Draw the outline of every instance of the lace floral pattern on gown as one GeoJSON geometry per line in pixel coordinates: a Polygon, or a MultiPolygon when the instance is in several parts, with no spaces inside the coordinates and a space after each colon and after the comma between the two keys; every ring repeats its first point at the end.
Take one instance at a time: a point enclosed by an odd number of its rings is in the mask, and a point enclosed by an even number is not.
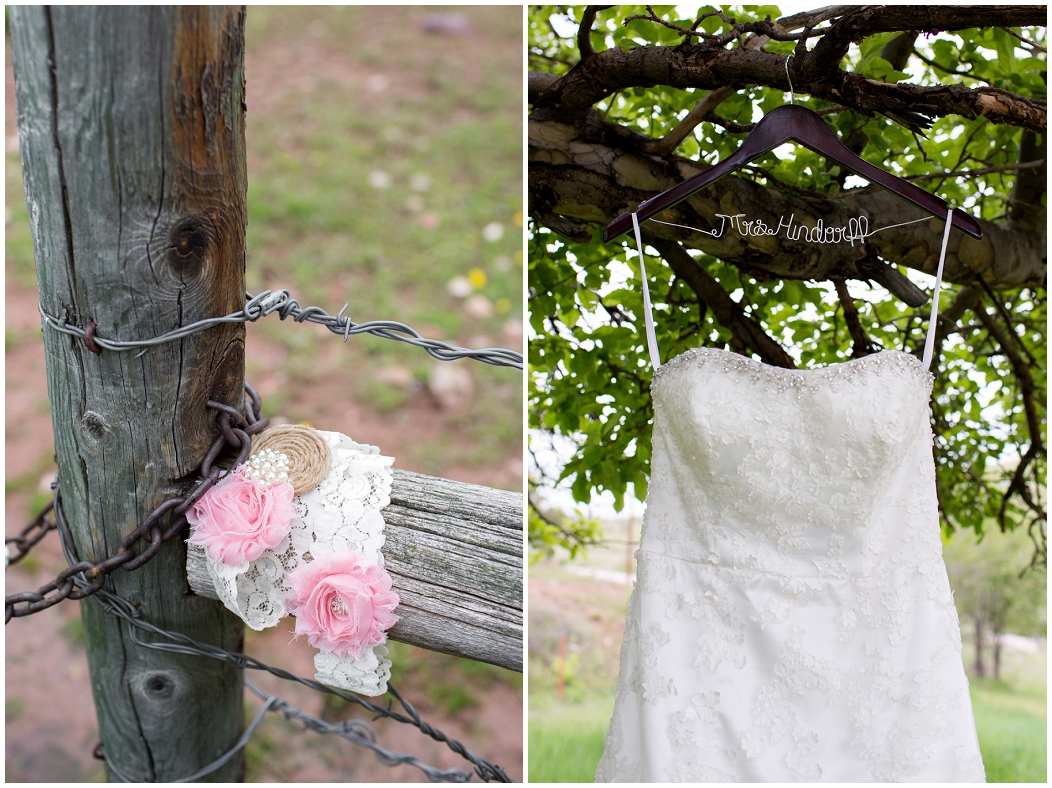
{"type": "Polygon", "coordinates": [[[701,348],[679,356],[655,373],[652,476],[639,551],[637,583],[629,604],[614,711],[596,781],[984,781],[961,654],[960,629],[942,558],[929,415],[931,376],[917,358],[893,350],[824,369],[797,371],[770,367],[728,352],[701,348]]]}
{"type": "MultiPolygon", "coordinates": [[[[271,627],[288,614],[284,601],[291,590],[286,576],[303,563],[324,555],[352,552],[383,566],[384,521],[380,511],[390,503],[392,458],[380,455],[377,447],[357,443],[339,432],[319,431],[333,451],[330,469],[318,486],[293,499],[300,513],[293,522],[288,537],[254,561],[232,566],[206,558],[209,574],[223,603],[256,631],[271,627]]],[[[315,657],[316,680],[371,696],[383,694],[391,673],[386,645],[373,645],[358,659],[319,652],[315,657]]]]}

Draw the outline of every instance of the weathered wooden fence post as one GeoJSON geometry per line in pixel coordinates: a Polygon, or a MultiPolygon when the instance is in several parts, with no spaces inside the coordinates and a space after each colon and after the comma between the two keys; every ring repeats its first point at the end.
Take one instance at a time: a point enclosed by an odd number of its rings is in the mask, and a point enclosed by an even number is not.
{"type": "MultiPolygon", "coordinates": [[[[245,196],[243,9],[212,7],[20,7],[10,8],[21,151],[43,309],[83,327],[94,321],[101,337],[145,339],[195,321],[236,311],[244,304],[245,196]]],[[[63,502],[80,559],[95,561],[115,553],[121,540],[163,499],[183,490],[219,430],[208,398],[242,407],[244,366],[244,325],[236,324],[211,329],[144,353],[90,352],[83,341],[45,329],[47,376],[63,502]]],[[[90,597],[81,605],[100,732],[107,754],[127,774],[141,780],[167,781],[190,775],[231,747],[243,729],[242,676],[229,664],[140,648],[130,639],[126,628],[90,597]]],[[[152,623],[228,649],[240,649],[243,625],[218,602],[190,594],[185,575],[186,544],[176,537],[138,571],[111,573],[106,588],[141,604],[142,615],[152,623]]],[[[242,773],[239,757],[204,779],[230,782],[242,773]]]]}

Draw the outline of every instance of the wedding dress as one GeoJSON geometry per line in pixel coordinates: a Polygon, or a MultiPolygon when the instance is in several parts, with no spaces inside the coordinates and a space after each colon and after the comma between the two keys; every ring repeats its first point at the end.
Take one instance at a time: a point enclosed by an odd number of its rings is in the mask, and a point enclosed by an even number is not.
{"type": "Polygon", "coordinates": [[[648,344],[656,370],[652,385],[654,414],[651,480],[637,563],[637,581],[629,604],[614,711],[596,781],[985,781],[961,654],[960,629],[942,557],[928,404],[933,381],[928,371],[948,228],[947,222],[924,362],[905,352],[888,351],[825,368],[799,371],[772,367],[726,351],[698,347],[659,366],[650,303],[643,275],[648,344]]]}

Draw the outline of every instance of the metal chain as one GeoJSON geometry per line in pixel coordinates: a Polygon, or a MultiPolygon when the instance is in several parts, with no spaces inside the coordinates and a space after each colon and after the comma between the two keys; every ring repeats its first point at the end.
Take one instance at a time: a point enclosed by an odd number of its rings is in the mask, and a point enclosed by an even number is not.
{"type": "MultiPolygon", "coordinates": [[[[52,485],[56,497],[19,536],[7,539],[24,546],[19,558],[48,532],[57,529],[68,566],[53,582],[36,591],[7,596],[7,620],[37,612],[66,599],[81,599],[93,594],[106,611],[127,621],[132,641],[144,648],[212,658],[233,663],[237,668],[263,670],[283,679],[297,682],[317,691],[332,694],[383,717],[414,726],[433,739],[443,743],[474,765],[477,773],[484,781],[512,782],[504,769],[474,755],[461,743],[423,720],[413,706],[390,684],[387,691],[401,704],[404,713],[368,701],[358,696],[266,664],[250,656],[204,644],[179,633],[167,631],[142,620],[140,611],[133,603],[102,588],[107,573],[119,566],[142,565],[159,550],[161,544],[182,530],[182,514],[224,474],[213,463],[226,445],[239,449],[238,465],[246,459],[251,445],[249,436],[263,429],[270,421],[256,416],[262,406],[259,396],[247,382],[246,418],[231,407],[210,400],[208,406],[219,411],[221,433],[201,465],[202,476],[184,496],[173,497],[160,505],[123,541],[120,553],[95,565],[79,560],[65,519],[58,479],[52,485]],[[180,520],[162,533],[155,521],[170,508],[180,520]],[[169,643],[147,643],[136,636],[133,626],[173,641],[169,643]],[[137,556],[130,546],[149,529],[151,545],[137,556]],[[127,555],[120,563],[114,560],[127,555]]],[[[306,715],[278,698],[273,705],[269,702],[234,748],[183,782],[197,779],[218,768],[246,743],[267,709],[280,710],[303,721],[309,729],[322,733],[334,733],[373,750],[385,765],[410,764],[424,771],[432,781],[467,781],[471,775],[461,770],[441,770],[427,765],[412,756],[391,752],[377,745],[374,736],[359,730],[356,738],[352,730],[339,728],[306,715]]],[[[106,759],[115,775],[127,782],[138,782],[110,760],[101,745],[96,747],[96,756],[106,759]]]]}
{"type": "Polygon", "coordinates": [[[30,549],[45,537],[47,533],[56,528],[55,520],[52,514],[53,506],[53,501],[48,503],[26,527],[17,535],[5,536],[5,566],[18,562],[28,553],[30,549]]]}
{"type": "Polygon", "coordinates": [[[384,320],[355,323],[344,314],[349,302],[334,317],[318,306],[301,307],[286,288],[275,291],[267,290],[255,296],[246,292],[247,303],[243,309],[224,316],[204,319],[146,340],[120,340],[104,338],[95,333],[96,325],[93,321],[83,328],[69,322],[67,312],[60,318],[48,314],[40,303],[38,308],[45,325],[57,331],[83,339],[87,347],[97,354],[103,349],[114,351],[142,349],[140,355],[153,346],[176,340],[221,324],[241,322],[253,322],[276,311],[282,320],[291,317],[297,324],[307,321],[323,325],[335,334],[343,336],[345,343],[349,336],[365,333],[421,347],[433,357],[443,361],[469,358],[493,365],[523,369],[523,357],[521,353],[503,348],[470,349],[453,346],[440,341],[427,339],[404,323],[384,320]]]}
{"type": "MultiPolygon", "coordinates": [[[[78,561],[65,569],[54,580],[36,590],[5,596],[5,625],[13,618],[32,614],[48,608],[66,599],[81,599],[97,592],[102,588],[108,574],[119,567],[127,571],[138,569],[159,552],[162,544],[180,534],[186,526],[184,515],[226,472],[213,464],[226,447],[238,451],[235,467],[246,461],[251,451],[251,436],[269,425],[269,419],[258,417],[262,403],[257,392],[246,382],[245,416],[229,405],[209,400],[207,406],[219,412],[220,433],[205,457],[200,468],[200,478],[183,494],[170,497],[159,505],[130,533],[123,539],[117,553],[97,563],[78,561]],[[162,531],[159,522],[169,511],[174,516],[168,528],[162,531]],[[78,587],[73,577],[82,572],[89,582],[83,587],[78,587]],[[147,540],[147,546],[138,554],[133,547],[140,539],[147,540]]],[[[33,543],[43,536],[42,532],[36,536],[33,543]]],[[[23,533],[34,528],[32,523],[23,533]]]]}

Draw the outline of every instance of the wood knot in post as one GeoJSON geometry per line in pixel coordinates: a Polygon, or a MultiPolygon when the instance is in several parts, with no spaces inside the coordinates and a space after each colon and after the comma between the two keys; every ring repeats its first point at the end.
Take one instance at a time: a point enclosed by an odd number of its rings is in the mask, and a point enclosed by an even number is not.
{"type": "Polygon", "coordinates": [[[133,685],[143,697],[151,701],[163,702],[169,701],[176,695],[179,688],[177,682],[172,675],[166,672],[158,671],[138,675],[133,681],[133,685]]]}
{"type": "Polygon", "coordinates": [[[89,410],[85,412],[81,419],[81,423],[83,430],[87,437],[96,442],[102,440],[105,436],[108,429],[108,425],[104,418],[98,413],[89,410]]]}
{"type": "Polygon", "coordinates": [[[168,260],[174,270],[182,275],[196,275],[201,268],[213,245],[211,240],[212,232],[207,220],[199,217],[189,217],[178,222],[170,231],[168,260]]]}
{"type": "Polygon", "coordinates": [[[289,458],[289,480],[297,496],[318,486],[327,473],[331,463],[331,450],[325,439],[316,429],[303,425],[280,425],[266,429],[256,439],[253,446],[253,455],[267,448],[283,453],[289,458]]]}

